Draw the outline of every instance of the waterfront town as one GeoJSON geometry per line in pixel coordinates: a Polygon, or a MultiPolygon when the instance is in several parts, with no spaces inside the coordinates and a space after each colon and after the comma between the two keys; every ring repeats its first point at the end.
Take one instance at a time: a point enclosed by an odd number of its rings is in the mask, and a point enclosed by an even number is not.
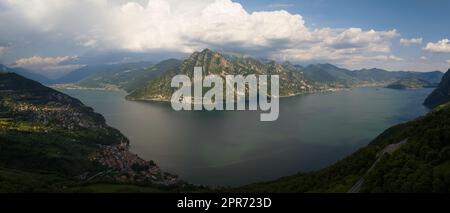
{"type": "Polygon", "coordinates": [[[141,158],[136,154],[131,153],[128,149],[128,143],[120,143],[122,144],[114,145],[102,146],[99,152],[92,156],[90,160],[96,161],[105,166],[114,170],[113,178],[118,182],[127,183],[135,182],[140,183],[148,183],[148,182],[166,185],[171,185],[179,183],[179,180],[177,176],[164,172],[152,161],[147,161],[141,158]]]}

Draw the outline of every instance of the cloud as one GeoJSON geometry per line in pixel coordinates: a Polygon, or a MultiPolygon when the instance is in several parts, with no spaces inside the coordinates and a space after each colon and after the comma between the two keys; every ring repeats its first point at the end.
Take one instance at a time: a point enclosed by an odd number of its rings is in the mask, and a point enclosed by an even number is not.
{"type": "Polygon", "coordinates": [[[395,30],[378,32],[373,30],[365,31],[359,28],[341,29],[337,29],[326,28],[311,32],[312,41],[300,43],[294,43],[292,47],[280,50],[273,54],[272,57],[282,60],[307,61],[312,60],[323,60],[340,62],[351,61],[355,64],[357,60],[360,64],[366,60],[380,59],[389,60],[399,59],[390,55],[387,55],[390,51],[390,40],[399,35],[395,30]]]}
{"type": "Polygon", "coordinates": [[[304,18],[298,14],[292,14],[284,10],[274,11],[265,11],[248,13],[240,4],[226,0],[216,0],[203,5],[199,4],[195,9],[188,12],[168,1],[156,0],[151,0],[146,7],[136,3],[129,3],[121,7],[120,20],[126,22],[121,26],[132,26],[130,27],[121,27],[120,44],[123,48],[133,50],[160,49],[175,49],[186,52],[190,52],[207,47],[228,51],[241,51],[260,54],[265,57],[276,55],[282,55],[286,58],[296,60],[308,59],[320,56],[325,59],[337,58],[342,54],[363,54],[367,52],[389,52],[392,38],[398,36],[396,30],[384,31],[369,30],[365,31],[359,28],[340,29],[326,28],[313,30],[306,27],[304,18]],[[282,53],[301,52],[305,50],[311,50],[301,55],[286,55],[282,53]]]}
{"type": "Polygon", "coordinates": [[[446,38],[441,40],[436,43],[429,42],[424,49],[425,50],[434,53],[450,53],[450,40],[446,38]]]}
{"type": "MultiPolygon", "coordinates": [[[[367,30],[359,28],[324,28],[312,29],[306,26],[304,18],[299,14],[294,14],[281,10],[248,12],[241,4],[227,0],[205,0],[187,1],[165,0],[149,0],[147,4],[131,1],[86,0],[73,1],[69,0],[16,0],[3,3],[5,9],[0,10],[0,33],[0,38],[15,42],[27,41],[29,45],[39,49],[45,48],[59,53],[57,55],[69,54],[63,51],[82,50],[103,50],[108,49],[143,52],[167,51],[189,53],[206,47],[227,52],[243,52],[257,56],[298,61],[315,60],[319,59],[340,62],[350,61],[352,57],[359,58],[361,64],[366,60],[371,60],[375,57],[384,57],[388,60],[394,60],[390,53],[392,40],[400,35],[395,29],[379,31],[371,29],[367,30]]],[[[275,6],[289,6],[279,4],[275,6]]]]}
{"type": "Polygon", "coordinates": [[[191,52],[206,47],[226,48],[231,47],[250,49],[268,49],[278,44],[308,39],[310,33],[305,26],[301,15],[293,15],[285,11],[267,11],[248,13],[240,4],[226,0],[216,0],[205,4],[200,1],[192,3],[198,6],[188,10],[176,4],[170,4],[170,1],[156,0],[150,0],[148,5],[144,7],[136,3],[128,3],[120,7],[118,24],[125,27],[120,27],[119,38],[119,45],[126,49],[134,50],[159,49],[174,49],[186,52],[191,52]]]}
{"type": "MultiPolygon", "coordinates": [[[[360,65],[364,62],[366,66],[369,64],[380,64],[388,62],[392,62],[394,63],[404,61],[404,59],[394,55],[375,55],[373,56],[356,56],[350,57],[345,60],[344,59],[342,63],[339,63],[349,67],[351,67],[360,65]]],[[[375,67],[379,67],[379,65],[378,66],[375,67]]]]}
{"type": "Polygon", "coordinates": [[[446,63],[450,64],[450,59],[445,61],[448,62],[446,63]]]}
{"type": "Polygon", "coordinates": [[[80,44],[83,46],[90,47],[95,47],[97,43],[97,40],[93,39],[89,39],[89,40],[81,42],[80,44]]]}
{"type": "Polygon", "coordinates": [[[9,48],[5,46],[0,46],[0,56],[6,53],[7,52],[9,48]]]}
{"type": "Polygon", "coordinates": [[[17,66],[44,66],[57,65],[63,62],[69,61],[71,60],[75,60],[79,57],[75,56],[68,56],[54,57],[50,57],[32,56],[34,57],[26,58],[22,58],[17,60],[16,63],[17,66]]]}
{"type": "Polygon", "coordinates": [[[65,74],[76,69],[83,67],[85,65],[75,64],[70,64],[78,60],[78,56],[69,56],[49,57],[33,56],[28,58],[21,58],[15,61],[14,66],[26,68],[32,71],[41,73],[41,74],[53,76],[56,75],[60,76],[65,74]]]}
{"type": "Polygon", "coordinates": [[[273,3],[275,4],[270,4],[266,7],[271,8],[286,8],[293,7],[294,5],[294,4],[278,3],[273,3]]]}
{"type": "Polygon", "coordinates": [[[423,38],[419,37],[421,38],[413,38],[409,39],[403,38],[400,39],[400,44],[404,45],[405,46],[409,46],[415,44],[421,44],[423,40],[423,38]]]}
{"type": "Polygon", "coordinates": [[[382,57],[378,59],[385,60],[399,61],[403,61],[404,59],[400,57],[394,56],[396,55],[391,55],[387,56],[383,55],[384,56],[380,56],[382,57]]]}

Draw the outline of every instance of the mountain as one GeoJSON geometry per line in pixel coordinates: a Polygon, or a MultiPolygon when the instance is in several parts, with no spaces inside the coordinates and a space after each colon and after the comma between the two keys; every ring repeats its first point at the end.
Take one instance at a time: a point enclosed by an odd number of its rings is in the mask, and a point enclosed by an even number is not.
{"type": "Polygon", "coordinates": [[[424,80],[433,84],[435,84],[437,85],[441,80],[444,74],[443,72],[437,71],[433,71],[429,72],[407,72],[406,77],[407,78],[415,78],[419,79],[424,80]]]}
{"type": "Polygon", "coordinates": [[[0,72],[9,72],[16,73],[27,78],[37,81],[44,84],[48,84],[53,82],[54,81],[44,76],[27,70],[19,67],[15,68],[11,68],[6,66],[2,64],[0,64],[0,72]]]}
{"type": "Polygon", "coordinates": [[[395,89],[401,89],[399,90],[406,89],[410,89],[429,88],[436,87],[436,84],[433,84],[427,81],[421,79],[409,78],[406,78],[395,81],[394,83],[389,84],[386,88],[395,89]]]}
{"type": "Polygon", "coordinates": [[[330,64],[313,64],[315,65],[310,65],[304,68],[303,71],[306,79],[312,82],[334,86],[341,85],[347,87],[358,83],[358,79],[354,77],[352,72],[349,70],[340,68],[330,64]]]}
{"type": "Polygon", "coordinates": [[[371,82],[392,83],[392,82],[400,79],[411,78],[419,79],[427,81],[431,83],[438,83],[442,77],[443,73],[439,71],[425,72],[400,71],[388,71],[381,69],[374,68],[372,69],[365,69],[357,70],[353,71],[353,76],[362,81],[371,82]]]}
{"type": "Polygon", "coordinates": [[[229,57],[220,53],[206,49],[200,52],[195,52],[189,57],[182,62],[179,66],[169,69],[160,76],[130,94],[127,98],[131,100],[148,100],[169,101],[176,88],[170,87],[172,77],[178,74],[184,74],[192,77],[193,75],[194,67],[200,66],[203,67],[203,72],[204,76],[211,74],[215,74],[225,78],[225,75],[244,75],[244,76],[252,74],[259,75],[265,75],[276,74],[280,76],[280,96],[288,96],[313,91],[314,89],[305,79],[302,73],[286,69],[285,67],[272,61],[264,63],[259,60],[247,57],[229,57]]]}
{"type": "Polygon", "coordinates": [[[172,77],[178,74],[185,74],[192,77],[194,66],[202,66],[204,71],[204,75],[213,74],[217,74],[221,76],[241,74],[244,75],[253,74],[260,75],[276,73],[280,75],[280,96],[290,96],[302,93],[339,88],[346,88],[358,86],[379,85],[388,85],[403,79],[415,79],[410,82],[423,82],[423,87],[429,87],[425,82],[430,82],[430,86],[439,82],[444,73],[438,71],[428,72],[390,71],[375,68],[371,69],[351,70],[340,68],[331,64],[315,64],[304,67],[286,62],[279,64],[273,61],[267,60],[261,60],[248,57],[233,55],[226,55],[206,49],[201,52],[196,52],[180,63],[163,70],[159,69],[158,75],[154,75],[153,78],[139,78],[141,81],[135,83],[133,87],[126,89],[133,92],[126,97],[130,100],[147,100],[168,101],[176,88],[169,87],[172,77]]]}
{"type": "Polygon", "coordinates": [[[88,77],[97,73],[110,71],[113,73],[119,71],[129,70],[134,69],[144,69],[152,65],[152,62],[136,62],[132,63],[109,64],[92,65],[88,65],[73,71],[64,76],[60,78],[55,80],[55,83],[63,84],[72,83],[76,83],[88,77]]]}
{"type": "Polygon", "coordinates": [[[174,68],[180,65],[182,61],[175,59],[169,59],[160,62],[155,65],[151,65],[147,63],[143,64],[128,64],[121,66],[106,70],[97,72],[88,76],[77,83],[77,85],[84,87],[93,88],[103,88],[107,87],[118,88],[126,90],[127,92],[131,92],[147,82],[157,77],[167,70],[174,68]]]}
{"type": "Polygon", "coordinates": [[[307,173],[301,173],[268,182],[252,184],[234,189],[225,189],[225,191],[244,192],[371,192],[450,192],[450,103],[438,107],[426,115],[409,122],[391,127],[378,136],[367,146],[357,151],[351,155],[324,169],[307,173]]]}
{"type": "Polygon", "coordinates": [[[385,86],[401,79],[415,79],[427,81],[433,84],[439,82],[444,73],[438,71],[428,72],[390,71],[375,68],[371,69],[351,70],[340,68],[331,64],[315,64],[304,67],[286,62],[279,64],[273,61],[264,59],[256,59],[234,54],[223,54],[206,49],[201,52],[194,53],[185,60],[169,59],[154,65],[148,62],[129,63],[109,65],[95,65],[83,67],[55,81],[58,83],[75,83],[79,86],[90,88],[123,89],[130,93],[127,99],[143,100],[158,100],[167,101],[169,93],[174,91],[169,87],[171,77],[177,74],[189,74],[194,65],[189,66],[190,62],[202,67],[206,70],[212,67],[217,70],[223,68],[230,69],[223,72],[222,76],[229,74],[267,74],[273,71],[281,71],[282,75],[280,92],[282,96],[289,96],[295,94],[307,92],[359,86],[381,85],[385,86]],[[216,65],[211,61],[212,56],[217,60],[222,60],[228,63],[216,65]],[[203,56],[206,60],[201,62],[203,56]]]}
{"type": "MultiPolygon", "coordinates": [[[[302,72],[303,72],[304,67],[300,65],[290,63],[289,61],[286,61],[282,63],[282,65],[285,69],[293,71],[302,72]]],[[[268,63],[267,61],[261,60],[264,63],[268,63]]]]}
{"type": "Polygon", "coordinates": [[[433,108],[441,104],[442,104],[446,103],[450,101],[450,68],[443,77],[437,88],[428,96],[424,102],[424,105],[429,106],[427,107],[433,108]]]}
{"type": "Polygon", "coordinates": [[[128,151],[128,139],[117,130],[107,125],[103,116],[94,112],[92,108],[85,106],[79,100],[47,87],[37,82],[23,77],[15,73],[2,73],[0,75],[0,192],[31,192],[40,191],[59,192],[98,183],[119,184],[126,183],[130,184],[151,185],[153,188],[156,182],[163,187],[174,184],[179,184],[177,178],[172,175],[162,172],[156,164],[142,159],[128,151]]]}
{"type": "Polygon", "coordinates": [[[374,84],[383,85],[387,85],[392,83],[401,79],[414,79],[423,80],[428,82],[438,84],[444,73],[438,71],[428,72],[395,71],[388,71],[374,68],[372,69],[350,70],[337,67],[331,64],[313,64],[315,65],[310,65],[298,71],[303,72],[306,79],[317,84],[327,85],[333,87],[350,87],[374,84]]]}

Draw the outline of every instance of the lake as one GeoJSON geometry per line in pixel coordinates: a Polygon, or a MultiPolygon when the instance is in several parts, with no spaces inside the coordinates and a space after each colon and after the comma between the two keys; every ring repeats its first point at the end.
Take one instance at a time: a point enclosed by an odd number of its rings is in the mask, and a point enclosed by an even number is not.
{"type": "Polygon", "coordinates": [[[394,90],[382,88],[357,88],[349,90],[329,93],[309,94],[280,99],[280,111],[278,120],[273,122],[261,122],[259,111],[185,111],[179,112],[173,111],[169,104],[159,103],[125,101],[126,92],[85,90],[63,90],[63,92],[77,98],[106,117],[108,124],[118,129],[131,140],[130,150],[148,160],[154,160],[163,170],[180,176],[180,178],[194,184],[213,185],[228,185],[233,186],[275,179],[280,177],[323,168],[341,159],[367,144],[376,136],[392,125],[411,120],[428,112],[421,103],[433,89],[405,90],[394,90]]]}

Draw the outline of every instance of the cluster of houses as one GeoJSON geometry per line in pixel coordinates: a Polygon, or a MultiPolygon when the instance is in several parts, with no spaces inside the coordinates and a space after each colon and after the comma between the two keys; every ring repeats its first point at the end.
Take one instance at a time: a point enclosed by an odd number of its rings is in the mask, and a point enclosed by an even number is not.
{"type": "Polygon", "coordinates": [[[87,120],[82,118],[82,113],[76,110],[72,109],[69,105],[61,106],[54,106],[38,105],[23,103],[19,103],[12,109],[16,112],[21,113],[29,112],[36,117],[34,118],[38,120],[45,124],[49,123],[63,127],[69,129],[73,129],[77,126],[85,128],[90,128],[95,127],[94,122],[90,122],[87,120]]]}
{"type": "Polygon", "coordinates": [[[163,173],[159,167],[152,161],[148,161],[144,160],[137,155],[129,152],[127,143],[123,143],[116,145],[102,146],[101,150],[97,154],[92,157],[92,160],[96,161],[105,166],[113,169],[118,172],[114,177],[115,180],[119,182],[137,182],[142,183],[149,182],[167,185],[170,185],[178,183],[179,179],[175,176],[167,173],[163,173]]]}

